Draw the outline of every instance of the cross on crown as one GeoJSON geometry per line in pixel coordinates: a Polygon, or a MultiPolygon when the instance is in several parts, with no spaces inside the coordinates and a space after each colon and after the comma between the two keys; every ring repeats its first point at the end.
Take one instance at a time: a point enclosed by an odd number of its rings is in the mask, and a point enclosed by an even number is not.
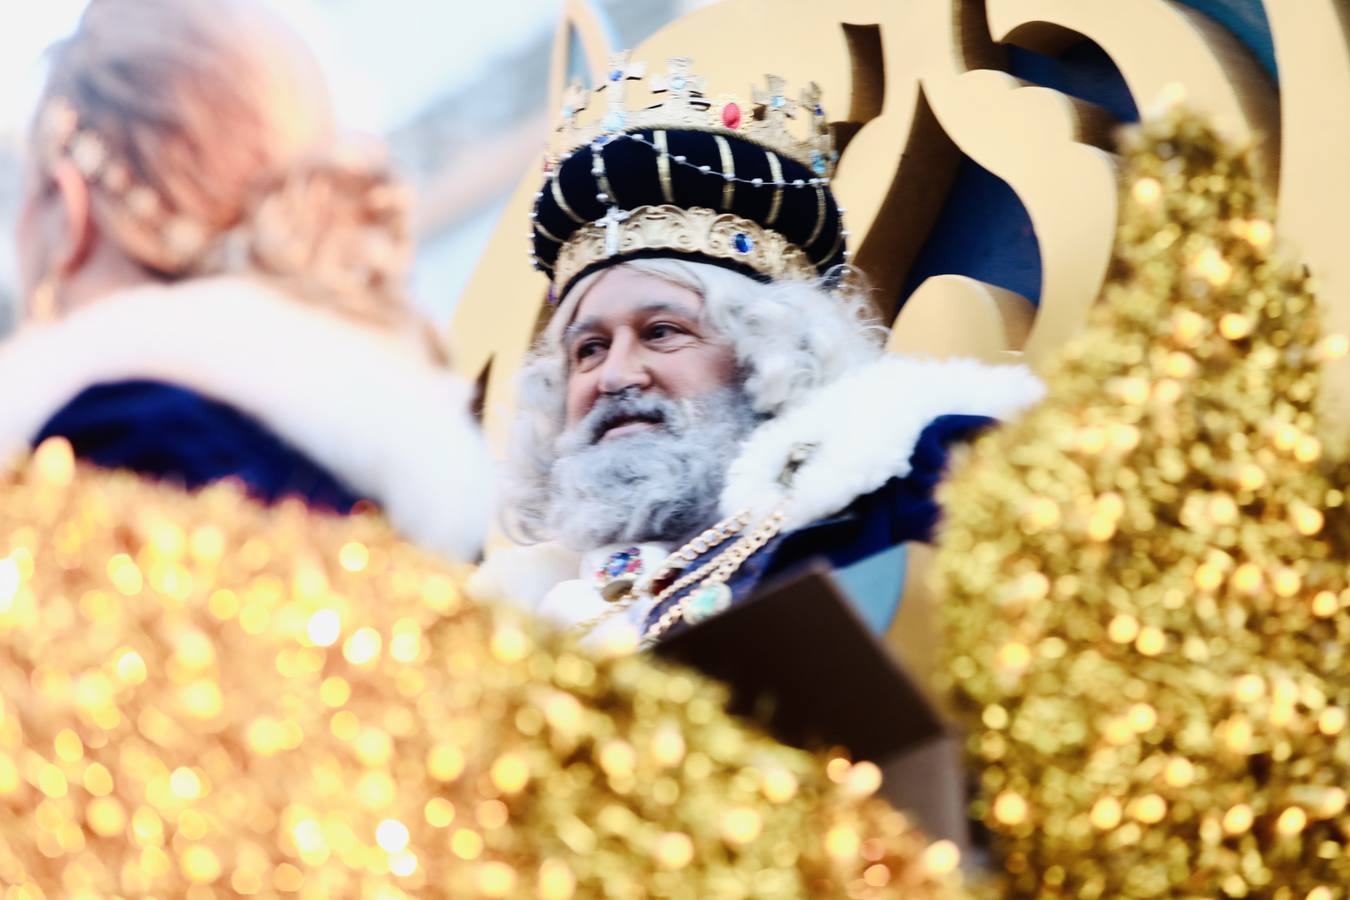
{"type": "Polygon", "coordinates": [[[632,52],[629,48],[610,55],[608,63],[609,67],[608,81],[616,82],[622,79],[639,80],[645,76],[646,70],[646,62],[632,62],[632,52]]]}
{"type": "Polygon", "coordinates": [[[824,120],[824,112],[820,105],[822,94],[820,87],[816,82],[812,81],[801,91],[800,102],[801,107],[807,110],[819,120],[824,120]]]}
{"type": "Polygon", "coordinates": [[[692,60],[686,57],[667,59],[667,75],[653,75],[650,81],[650,88],[653,93],[666,94],[666,104],[692,106],[695,98],[702,99],[705,83],[705,78],[692,74],[692,60]]]}
{"type": "Polygon", "coordinates": [[[574,78],[563,94],[563,106],[561,112],[561,122],[558,130],[567,129],[573,127],[577,114],[586,109],[589,98],[589,93],[582,84],[579,78],[574,78]]]}
{"type": "Polygon", "coordinates": [[[640,81],[646,76],[646,63],[631,63],[631,51],[625,50],[611,56],[605,82],[597,90],[605,90],[607,102],[607,111],[602,122],[605,131],[618,131],[624,128],[627,118],[627,82],[632,81],[640,81]]]}
{"type": "Polygon", "coordinates": [[[784,125],[787,119],[794,118],[793,114],[798,106],[797,102],[788,98],[784,93],[786,82],[782,77],[774,75],[764,76],[768,86],[767,92],[756,87],[752,91],[752,100],[762,109],[762,118],[771,125],[784,125]]]}
{"type": "Polygon", "coordinates": [[[605,228],[605,254],[612,256],[618,253],[621,240],[620,225],[631,217],[631,213],[612,205],[598,222],[605,228]]]}

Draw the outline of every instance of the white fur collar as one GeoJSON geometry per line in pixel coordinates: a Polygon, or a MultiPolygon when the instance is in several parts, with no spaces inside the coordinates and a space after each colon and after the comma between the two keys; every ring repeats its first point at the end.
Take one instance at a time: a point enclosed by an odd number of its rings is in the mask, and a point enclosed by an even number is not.
{"type": "Polygon", "coordinates": [[[235,278],[214,278],[132,289],[105,298],[54,323],[27,327],[0,347],[0,384],[6,385],[6,401],[0,405],[0,452],[8,456],[24,449],[48,418],[86,387],[105,382],[141,378],[174,383],[237,407],[324,467],[355,492],[377,502],[397,529],[424,547],[455,558],[469,559],[479,550],[491,511],[492,464],[469,411],[470,389],[466,382],[428,360],[426,350],[406,340],[365,328],[295,300],[257,281],[235,278]]]}
{"type": "Polygon", "coordinates": [[[809,395],[804,402],[758,427],[730,467],[720,506],[725,516],[749,508],[757,521],[779,505],[788,491],[778,480],[796,444],[805,443],[817,445],[794,476],[784,532],[841,511],[856,498],[880,488],[888,479],[909,474],[911,456],[921,432],[936,418],[952,413],[1007,418],[1040,399],[1044,392],[1043,384],[1024,366],[990,366],[971,359],[942,360],[890,354],[856,368],[809,395]]]}

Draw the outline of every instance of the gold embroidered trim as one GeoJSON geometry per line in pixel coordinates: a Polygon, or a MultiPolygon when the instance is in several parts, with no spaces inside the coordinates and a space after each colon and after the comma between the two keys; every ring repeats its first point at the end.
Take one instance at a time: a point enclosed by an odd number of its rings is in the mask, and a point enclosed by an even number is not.
{"type": "Polygon", "coordinates": [[[726,179],[724,186],[722,201],[723,210],[729,210],[733,207],[735,192],[735,174],[734,159],[731,148],[726,138],[720,135],[714,135],[714,140],[718,148],[722,171],[726,179]]]}
{"type": "Polygon", "coordinates": [[[829,253],[822,257],[822,261],[832,259],[841,248],[844,238],[844,230],[841,222],[841,227],[837,228],[836,239],[829,253]]]}
{"type": "Polygon", "coordinates": [[[817,209],[817,217],[815,227],[810,236],[805,243],[804,247],[810,247],[814,245],[822,233],[826,218],[826,199],[824,187],[817,186],[817,193],[818,202],[817,209]]]}
{"type": "Polygon", "coordinates": [[[669,250],[735,261],[773,280],[808,280],[818,278],[818,273],[805,252],[777,232],[735,215],[700,207],[686,209],[672,205],[635,207],[622,221],[588,224],[576,231],[561,247],[556,261],[554,283],[559,290],[565,289],[578,274],[596,262],[645,250],[669,250]]]}
{"type": "Polygon", "coordinates": [[[766,156],[769,166],[773,182],[777,184],[765,224],[771,226],[775,224],[781,209],[784,188],[780,185],[783,181],[783,173],[781,162],[776,154],[771,151],[766,151],[766,156]]]}
{"type": "Polygon", "coordinates": [[[555,173],[551,179],[551,190],[554,201],[563,212],[576,223],[580,225],[585,225],[587,220],[576,214],[567,202],[563,194],[558,176],[555,169],[555,173]]]}
{"type": "Polygon", "coordinates": [[[603,147],[592,146],[592,172],[599,192],[609,196],[608,205],[617,206],[622,205],[617,198],[607,177],[603,152],[603,147]]]}
{"type": "Polygon", "coordinates": [[[554,235],[536,220],[533,224],[534,229],[545,238],[553,243],[562,244],[563,240],[554,235]]]}
{"type": "Polygon", "coordinates": [[[656,130],[653,135],[654,143],[658,151],[657,160],[658,171],[663,197],[666,203],[675,203],[671,175],[671,167],[668,148],[667,133],[663,130],[656,130]]]}

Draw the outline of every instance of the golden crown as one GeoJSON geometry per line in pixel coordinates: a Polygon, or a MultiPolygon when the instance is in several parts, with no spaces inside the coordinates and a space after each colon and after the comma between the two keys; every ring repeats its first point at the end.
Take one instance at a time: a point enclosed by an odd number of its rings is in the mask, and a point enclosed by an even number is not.
{"type": "Polygon", "coordinates": [[[604,81],[591,92],[575,79],[566,91],[550,154],[550,163],[605,136],[650,129],[689,130],[720,133],[750,141],[801,163],[822,179],[832,176],[837,158],[830,130],[820,103],[821,91],[813,81],[795,99],[787,95],[784,78],[766,74],[766,88],[752,88],[748,99],[733,95],[706,96],[704,78],[693,73],[691,59],[680,57],[667,60],[667,73],[646,78],[646,64],[631,61],[631,50],[612,55],[604,81]],[[645,80],[660,102],[637,109],[628,107],[628,85],[645,80]]]}

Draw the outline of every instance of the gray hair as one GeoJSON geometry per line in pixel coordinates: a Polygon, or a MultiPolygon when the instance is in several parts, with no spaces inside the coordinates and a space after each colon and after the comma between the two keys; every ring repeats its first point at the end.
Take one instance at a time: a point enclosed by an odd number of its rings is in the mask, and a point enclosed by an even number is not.
{"type": "MultiPolygon", "coordinates": [[[[703,319],[731,342],[752,410],[764,418],[773,418],[845,372],[880,356],[886,334],[863,288],[853,279],[829,288],[824,282],[786,281],[762,283],[717,265],[670,259],[644,259],[617,264],[697,292],[703,299],[703,319]]],[[[568,363],[562,344],[562,332],[603,270],[584,277],[568,293],[537,343],[520,377],[519,407],[504,486],[503,524],[508,534],[518,541],[537,542],[556,538],[548,524],[553,497],[551,475],[558,456],[556,442],[565,429],[565,395],[568,363]]]]}

